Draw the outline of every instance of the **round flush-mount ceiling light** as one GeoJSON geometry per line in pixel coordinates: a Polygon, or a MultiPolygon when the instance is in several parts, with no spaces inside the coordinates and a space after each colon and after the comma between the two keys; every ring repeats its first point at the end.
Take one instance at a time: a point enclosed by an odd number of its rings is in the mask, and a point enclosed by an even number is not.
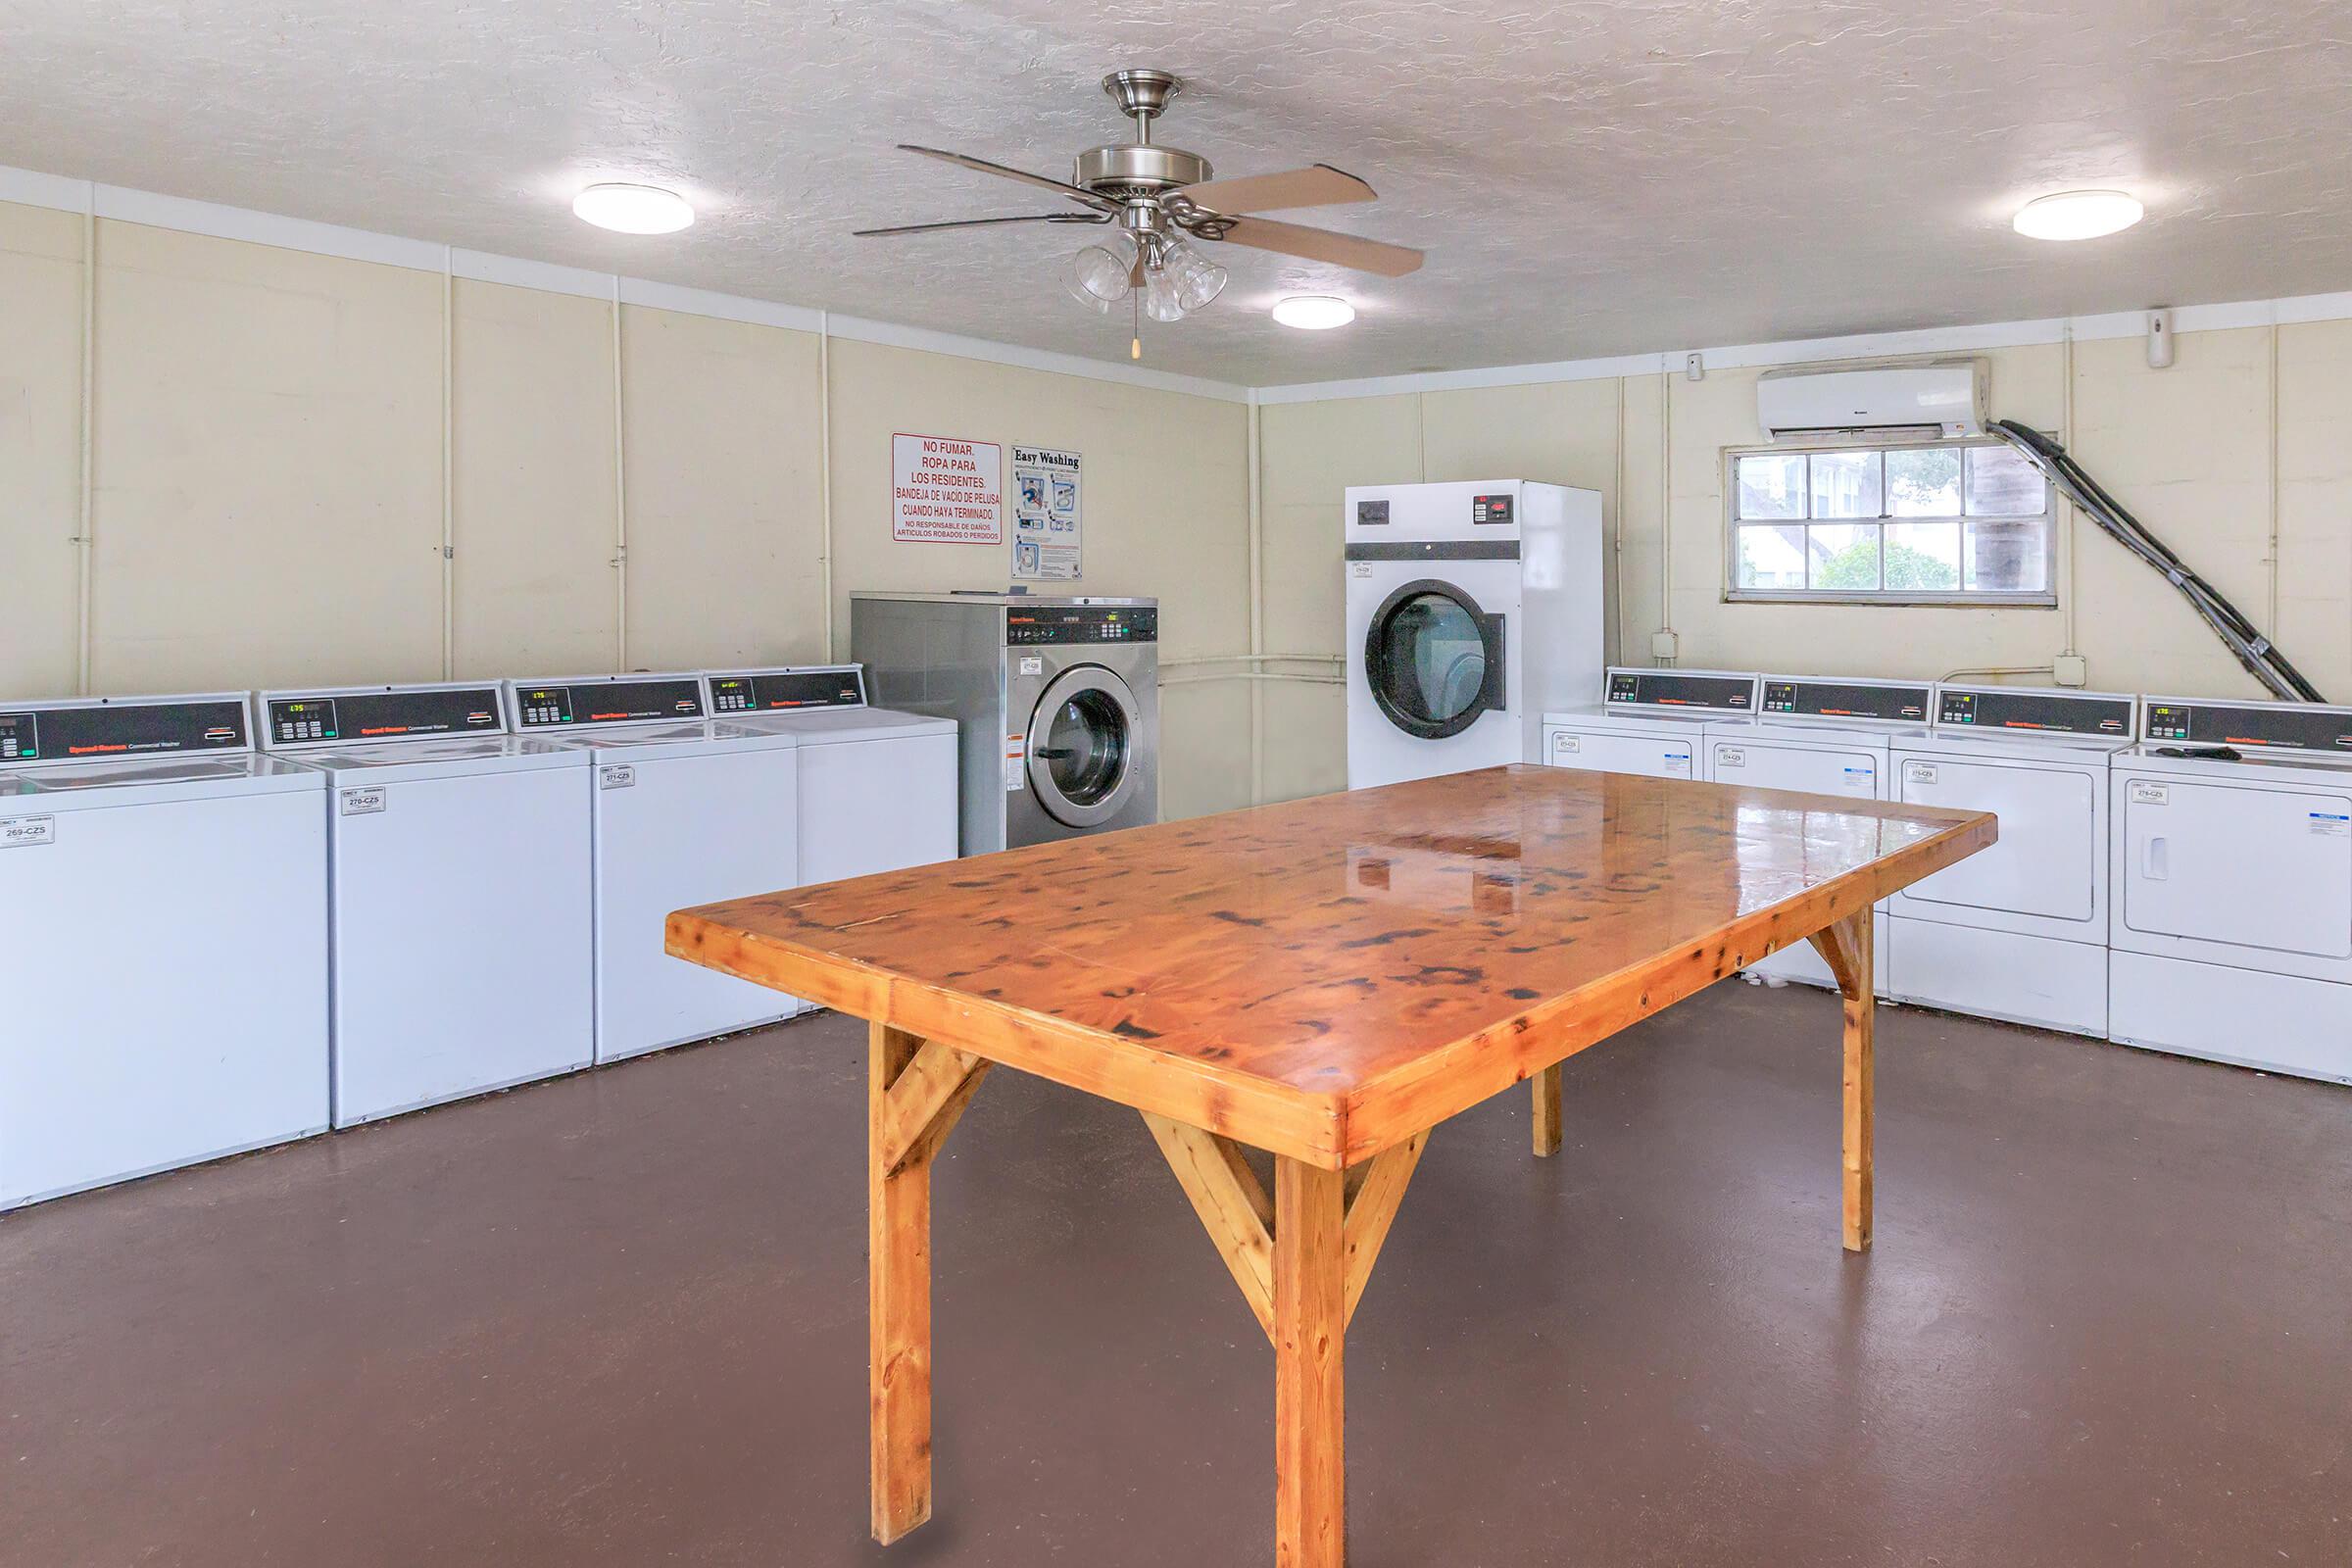
{"type": "Polygon", "coordinates": [[[2018,211],[2013,220],[2016,231],[2031,238],[2059,241],[2086,240],[2117,233],[2137,223],[2145,214],[2142,203],[2126,192],[2111,190],[2086,190],[2056,193],[2035,199],[2018,211]]]}
{"type": "Polygon", "coordinates": [[[629,234],[664,234],[684,229],[695,220],[692,205],[676,193],[656,187],[630,183],[598,183],[584,189],[573,199],[573,211],[578,218],[599,227],[629,234]]]}
{"type": "Polygon", "coordinates": [[[1279,324],[1302,330],[1327,330],[1348,324],[1355,318],[1354,308],[1346,300],[1334,296],[1307,295],[1287,297],[1273,306],[1272,317],[1279,324]]]}

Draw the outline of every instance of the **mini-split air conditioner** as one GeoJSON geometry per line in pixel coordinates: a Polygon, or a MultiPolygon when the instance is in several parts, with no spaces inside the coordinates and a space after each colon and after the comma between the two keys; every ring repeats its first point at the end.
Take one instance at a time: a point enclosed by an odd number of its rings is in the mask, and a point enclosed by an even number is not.
{"type": "Polygon", "coordinates": [[[1788,368],[1765,372],[1758,380],[1758,416],[1766,435],[1777,441],[1966,437],[1984,434],[1988,405],[1986,365],[1982,359],[1957,359],[1838,369],[1788,368]]]}

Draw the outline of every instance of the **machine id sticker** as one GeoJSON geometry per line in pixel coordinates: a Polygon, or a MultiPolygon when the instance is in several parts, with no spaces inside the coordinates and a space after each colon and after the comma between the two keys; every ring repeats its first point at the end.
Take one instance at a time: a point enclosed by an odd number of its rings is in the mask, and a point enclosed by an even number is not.
{"type": "Polygon", "coordinates": [[[1373,574],[1372,563],[1359,561],[1351,564],[1351,572],[1354,577],[1361,579],[1369,579],[1373,574]]]}
{"type": "Polygon", "coordinates": [[[1581,737],[1561,735],[1553,738],[1553,750],[1555,754],[1575,754],[1581,752],[1581,737]]]}
{"type": "Polygon", "coordinates": [[[1669,777],[1690,778],[1691,768],[1690,757],[1687,754],[1668,755],[1664,760],[1669,777]]]}
{"type": "Polygon", "coordinates": [[[634,786],[635,781],[633,764],[603,765],[599,770],[599,788],[605,790],[630,788],[634,786]]]}
{"type": "Polygon", "coordinates": [[[2169,786],[2158,784],[2136,782],[2132,785],[2130,798],[2132,804],[2141,804],[2161,806],[2169,804],[2169,786]]]}
{"type": "Polygon", "coordinates": [[[1938,777],[1936,768],[1930,764],[1915,762],[1906,763],[1904,776],[1907,781],[1924,784],[1935,784],[1938,777]]]}
{"type": "Polygon", "coordinates": [[[1019,661],[1019,674],[1026,676],[1041,675],[1043,670],[1043,661],[1041,656],[1023,656],[1019,661]]]}
{"type": "Polygon", "coordinates": [[[346,816],[383,812],[386,808],[386,794],[382,787],[344,788],[339,792],[340,813],[346,816]]]}
{"type": "Polygon", "coordinates": [[[1718,751],[1716,759],[1718,766],[1744,766],[1744,751],[1737,748],[1727,748],[1718,751]]]}
{"type": "Polygon", "coordinates": [[[2352,815],[2317,811],[2309,813],[2312,833],[2333,837],[2352,837],[2352,815]]]}
{"type": "Polygon", "coordinates": [[[4,818],[0,818],[0,849],[55,844],[56,830],[53,816],[45,814],[4,818]]]}

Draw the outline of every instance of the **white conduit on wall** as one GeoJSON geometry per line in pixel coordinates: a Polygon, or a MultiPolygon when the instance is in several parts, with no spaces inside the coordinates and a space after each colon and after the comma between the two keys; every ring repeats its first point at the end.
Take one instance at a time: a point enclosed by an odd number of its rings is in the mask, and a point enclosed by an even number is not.
{"type": "MultiPolygon", "coordinates": [[[[1660,629],[1669,632],[1673,629],[1671,602],[1674,562],[1672,550],[1673,525],[1672,485],[1672,376],[1668,362],[1662,357],[1660,366],[1661,440],[1660,509],[1661,538],[1661,607],[1660,629]]],[[[1679,660],[1667,660],[1669,665],[1679,660]]]]}
{"type": "Polygon", "coordinates": [[[818,313],[819,429],[819,491],[821,521],[820,554],[820,579],[823,662],[835,662],[836,638],[834,629],[833,567],[835,535],[830,479],[830,425],[829,312],[818,313]]]}
{"type": "MultiPolygon", "coordinates": [[[[2072,503],[2062,493],[2058,496],[2061,538],[2059,561],[2062,580],[2057,586],[2062,611],[2063,654],[2072,656],[2077,650],[2077,612],[2073,588],[2076,572],[2077,513],[2072,503]]],[[[2063,441],[2071,452],[2076,439],[2075,401],[2076,358],[2072,322],[2063,326],[2061,339],[2063,441]]]]}
{"type": "Polygon", "coordinates": [[[622,354],[622,329],[620,277],[616,274],[612,279],[612,329],[615,507],[615,555],[612,563],[615,572],[615,671],[628,670],[627,593],[628,552],[622,354]]]}
{"type": "Polygon", "coordinates": [[[455,679],[454,563],[454,247],[444,246],[442,315],[443,320],[441,407],[441,480],[440,571],[442,623],[441,679],[455,679]]]}
{"type": "MultiPolygon", "coordinates": [[[[1253,664],[1263,657],[1262,510],[1260,407],[1253,390],[1247,407],[1249,620],[1249,651],[1253,664]]],[[[1250,803],[1261,804],[1264,797],[1264,711],[1262,682],[1250,683],[1250,750],[1251,773],[1250,803]]]]}
{"type": "Polygon", "coordinates": [[[75,540],[77,561],[76,693],[85,696],[91,693],[92,630],[91,622],[94,538],[93,457],[95,298],[97,282],[95,184],[86,185],[82,228],[83,257],[80,335],[81,382],[78,420],[79,474],[78,524],[75,540]]]}

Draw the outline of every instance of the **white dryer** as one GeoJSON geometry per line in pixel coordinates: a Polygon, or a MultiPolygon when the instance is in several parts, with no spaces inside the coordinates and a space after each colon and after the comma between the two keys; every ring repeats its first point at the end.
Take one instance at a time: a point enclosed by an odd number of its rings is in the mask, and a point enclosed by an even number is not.
{"type": "Polygon", "coordinates": [[[1525,760],[1539,755],[1541,714],[1590,694],[1602,665],[1601,510],[1597,492],[1513,480],[1348,488],[1345,511],[1347,699],[1349,788],[1362,788],[1525,760]]]}
{"type": "Polygon", "coordinates": [[[797,877],[797,737],[708,720],[709,694],[699,673],[636,674],[512,680],[506,690],[514,730],[585,752],[593,769],[594,1059],[605,1063],[774,1021],[800,1010],[798,998],[669,956],[664,948],[665,920],[676,909],[792,887],[797,877]]]}
{"type": "Polygon", "coordinates": [[[798,885],[828,882],[956,858],[958,834],[958,734],[956,720],[869,707],[862,665],[850,664],[706,672],[715,713],[749,728],[772,730],[798,738],[798,885]]]}
{"type": "Polygon", "coordinates": [[[1747,728],[1755,722],[1758,677],[1754,672],[1613,667],[1607,670],[1601,701],[1544,713],[1541,760],[1554,766],[1689,779],[1708,778],[1708,743],[1711,733],[1747,728]]]}
{"type": "Polygon", "coordinates": [[[2098,1037],[2107,1033],[2109,760],[2132,741],[2137,701],[2132,695],[2057,689],[1938,685],[1934,721],[1926,738],[1897,740],[1888,748],[1898,802],[1994,812],[1999,825],[1996,845],[1900,891],[1889,902],[1887,991],[1894,1000],[2098,1037]]]}
{"type": "Polygon", "coordinates": [[[2143,708],[2142,745],[2116,758],[2112,778],[2116,897],[2111,926],[2111,1036],[2119,1042],[2317,1078],[2352,1083],[2352,708],[2149,697],[2143,708]],[[2238,760],[2172,754],[2233,749],[2238,760]]]}
{"type": "MultiPolygon", "coordinates": [[[[1752,725],[1709,727],[1706,776],[1717,782],[1865,800],[1888,800],[1890,793],[1889,746],[1896,740],[1925,740],[1934,692],[1930,683],[1765,674],[1761,681],[1761,711],[1752,725]]],[[[1789,980],[1834,989],[1836,981],[1809,942],[1782,950],[1746,969],[1749,979],[1776,985],[1789,980]]],[[[1883,900],[1874,909],[1874,977],[1881,993],[1887,985],[1887,904],[1883,900]]]]}
{"type": "Polygon", "coordinates": [[[334,1125],[344,1127],[584,1067],[593,1054],[589,782],[584,752],[508,735],[495,684],[438,683],[264,693],[264,745],[324,774],[330,854],[334,1125]]]}
{"type": "Polygon", "coordinates": [[[321,1132],[328,1125],[326,831],[319,775],[254,755],[248,694],[0,704],[0,1209],[321,1132]]]}

